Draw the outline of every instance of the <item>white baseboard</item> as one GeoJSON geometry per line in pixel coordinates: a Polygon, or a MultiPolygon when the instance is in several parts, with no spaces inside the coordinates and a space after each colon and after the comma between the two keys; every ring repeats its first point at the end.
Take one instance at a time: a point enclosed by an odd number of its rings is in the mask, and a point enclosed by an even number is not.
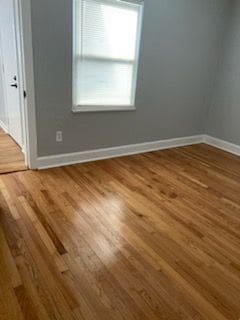
{"type": "Polygon", "coordinates": [[[8,135],[9,132],[7,127],[0,119],[0,128],[2,128],[8,135]]]}
{"type": "Polygon", "coordinates": [[[204,141],[204,135],[196,135],[193,136],[163,140],[123,146],[101,149],[87,151],[74,153],[65,154],[57,155],[50,156],[38,157],[37,162],[37,169],[43,169],[57,167],[74,164],[100,160],[117,157],[137,154],[154,151],[166,149],[183,146],[191,145],[201,143],[204,141]]]}
{"type": "Polygon", "coordinates": [[[155,151],[196,144],[201,143],[205,143],[212,146],[239,156],[240,156],[240,146],[208,135],[197,135],[193,136],[163,140],[123,146],[108,148],[92,150],[88,151],[64,154],[58,155],[39,157],[37,159],[37,169],[44,169],[74,164],[87,162],[106,159],[130,155],[139,154],[148,152],[155,151]]]}
{"type": "Polygon", "coordinates": [[[213,137],[209,135],[204,135],[203,137],[204,143],[205,143],[212,146],[228,152],[232,153],[232,154],[240,156],[240,146],[223,140],[213,137]]]}

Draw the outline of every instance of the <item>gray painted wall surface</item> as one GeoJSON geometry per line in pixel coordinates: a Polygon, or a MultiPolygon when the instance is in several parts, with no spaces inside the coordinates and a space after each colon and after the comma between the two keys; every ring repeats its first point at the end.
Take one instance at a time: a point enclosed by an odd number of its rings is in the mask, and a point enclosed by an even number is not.
{"type": "Polygon", "coordinates": [[[71,114],[71,99],[72,23],[71,0],[32,0],[32,18],[36,103],[38,144],[38,155],[41,156],[88,150],[137,143],[198,134],[204,131],[207,112],[209,108],[216,74],[216,69],[223,38],[223,33],[227,22],[230,4],[228,0],[145,0],[145,6],[136,101],[137,110],[128,112],[86,113],[71,114]],[[64,142],[57,145],[55,141],[55,130],[63,130],[64,142]]]}
{"type": "Polygon", "coordinates": [[[226,38],[224,55],[220,65],[211,108],[209,113],[207,125],[207,132],[213,136],[233,143],[240,144],[240,2],[238,0],[233,1],[232,14],[226,38]]]}

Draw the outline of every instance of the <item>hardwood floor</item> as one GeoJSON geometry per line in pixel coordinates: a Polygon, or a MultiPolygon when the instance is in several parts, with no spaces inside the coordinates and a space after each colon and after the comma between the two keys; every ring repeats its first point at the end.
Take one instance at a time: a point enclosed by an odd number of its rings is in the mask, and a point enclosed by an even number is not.
{"type": "Polygon", "coordinates": [[[25,165],[24,156],[20,148],[10,136],[8,135],[0,128],[0,174],[12,172],[25,170],[27,169],[25,165]]]}
{"type": "Polygon", "coordinates": [[[125,320],[157,319],[164,320],[240,320],[240,158],[202,144],[187,147],[42,171],[28,171],[0,176],[0,320],[34,319],[125,320]]]}

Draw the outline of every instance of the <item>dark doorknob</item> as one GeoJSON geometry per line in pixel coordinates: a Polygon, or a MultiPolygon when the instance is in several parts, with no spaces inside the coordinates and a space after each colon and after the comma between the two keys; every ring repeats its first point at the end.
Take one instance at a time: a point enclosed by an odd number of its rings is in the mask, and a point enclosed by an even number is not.
{"type": "Polygon", "coordinates": [[[17,87],[19,86],[15,83],[16,84],[11,84],[11,87],[19,88],[17,87]]]}

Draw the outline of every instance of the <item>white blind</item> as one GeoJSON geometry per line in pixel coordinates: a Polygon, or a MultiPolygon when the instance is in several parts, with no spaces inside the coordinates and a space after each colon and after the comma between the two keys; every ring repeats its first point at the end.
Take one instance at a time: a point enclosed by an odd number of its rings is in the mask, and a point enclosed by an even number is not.
{"type": "Polygon", "coordinates": [[[75,29],[74,36],[75,47],[74,48],[74,95],[75,105],[117,105],[122,106],[134,104],[135,92],[138,49],[138,43],[140,28],[140,19],[141,5],[130,1],[104,0],[75,0],[74,25],[75,29]]]}

